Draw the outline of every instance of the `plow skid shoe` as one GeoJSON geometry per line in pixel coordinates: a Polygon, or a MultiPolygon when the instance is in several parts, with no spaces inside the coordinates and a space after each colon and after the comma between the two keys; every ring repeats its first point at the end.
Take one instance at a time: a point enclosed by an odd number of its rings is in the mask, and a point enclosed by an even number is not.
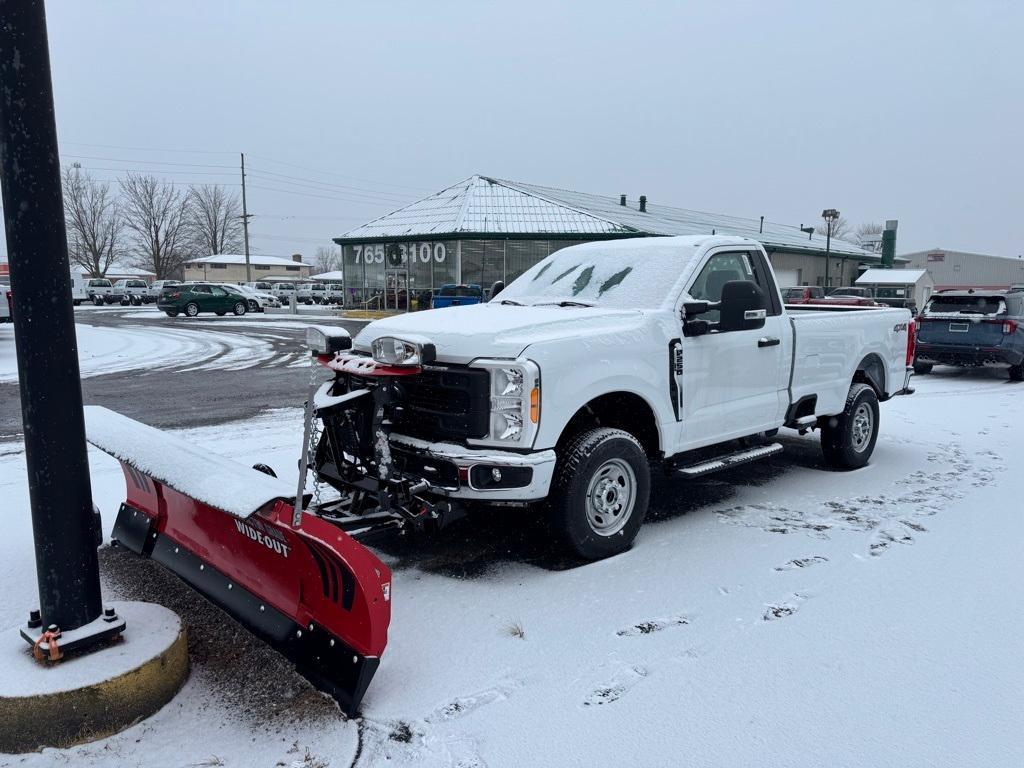
{"type": "Polygon", "coordinates": [[[127,484],[127,497],[118,514],[112,537],[136,554],[156,560],[288,657],[313,684],[333,696],[347,715],[354,716],[385,649],[390,618],[390,570],[374,554],[339,529],[315,516],[304,512],[300,528],[292,525],[293,508],[286,484],[247,466],[199,451],[185,441],[101,408],[86,408],[88,440],[120,460],[127,484]],[[238,488],[242,504],[228,504],[224,489],[238,488]]]}

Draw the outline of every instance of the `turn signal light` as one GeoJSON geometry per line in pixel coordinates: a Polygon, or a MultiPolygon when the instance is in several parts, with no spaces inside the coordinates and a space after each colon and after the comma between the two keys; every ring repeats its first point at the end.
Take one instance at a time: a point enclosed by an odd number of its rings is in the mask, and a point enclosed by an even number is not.
{"type": "Polygon", "coordinates": [[[1002,327],[1002,331],[1004,335],[1009,335],[1014,333],[1017,331],[1018,325],[1016,321],[1011,320],[1003,321],[1002,327]]]}
{"type": "Polygon", "coordinates": [[[539,422],[540,399],[540,391],[538,387],[534,387],[531,391],[530,396],[530,416],[531,422],[535,424],[539,422]]]}

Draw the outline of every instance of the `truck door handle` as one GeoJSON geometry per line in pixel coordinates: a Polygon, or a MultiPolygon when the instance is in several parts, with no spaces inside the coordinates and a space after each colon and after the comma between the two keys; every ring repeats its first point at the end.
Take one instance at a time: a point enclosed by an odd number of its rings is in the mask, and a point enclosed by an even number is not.
{"type": "Polygon", "coordinates": [[[775,346],[779,345],[781,343],[779,338],[771,337],[761,337],[758,341],[758,347],[761,348],[775,346]]]}

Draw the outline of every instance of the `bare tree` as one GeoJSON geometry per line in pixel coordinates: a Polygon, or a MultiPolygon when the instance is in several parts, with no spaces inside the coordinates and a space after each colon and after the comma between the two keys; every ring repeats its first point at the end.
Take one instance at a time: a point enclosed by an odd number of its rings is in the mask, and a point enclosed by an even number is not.
{"type": "Polygon", "coordinates": [[[62,176],[63,197],[70,261],[95,276],[102,278],[122,254],[125,224],[118,200],[111,194],[109,184],[97,182],[77,165],[64,169],[62,176]]]}
{"type": "Polygon", "coordinates": [[[180,192],[171,184],[148,175],[129,173],[121,182],[125,223],[132,234],[132,255],[135,265],[155,274],[156,279],[164,279],[176,274],[193,253],[188,242],[191,198],[190,194],[180,192]]]}
{"type": "Polygon", "coordinates": [[[874,222],[868,222],[858,225],[855,231],[855,234],[859,239],[869,235],[880,235],[884,230],[884,225],[874,222]]]}
{"type": "MultiPolygon", "coordinates": [[[[851,228],[848,221],[843,217],[841,216],[831,221],[831,238],[844,239],[851,233],[851,228]]],[[[822,229],[822,234],[825,234],[825,226],[822,229]]]]}
{"type": "Polygon", "coordinates": [[[232,195],[221,185],[192,186],[188,221],[194,251],[206,255],[238,253],[243,249],[242,227],[240,215],[241,209],[237,195],[232,195]]]}
{"type": "Polygon", "coordinates": [[[314,257],[314,263],[318,274],[332,271],[338,268],[340,263],[340,254],[335,248],[326,246],[321,246],[316,249],[314,257]]]}

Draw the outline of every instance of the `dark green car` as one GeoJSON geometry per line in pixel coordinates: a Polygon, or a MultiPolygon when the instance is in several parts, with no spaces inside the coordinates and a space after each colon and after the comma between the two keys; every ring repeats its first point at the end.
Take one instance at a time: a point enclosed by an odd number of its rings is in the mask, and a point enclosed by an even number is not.
{"type": "Polygon", "coordinates": [[[195,317],[201,312],[213,312],[220,317],[230,312],[236,315],[244,315],[247,310],[247,303],[243,297],[228,292],[216,285],[201,283],[191,283],[166,287],[161,293],[156,306],[170,317],[175,317],[182,313],[189,317],[195,317]]]}

